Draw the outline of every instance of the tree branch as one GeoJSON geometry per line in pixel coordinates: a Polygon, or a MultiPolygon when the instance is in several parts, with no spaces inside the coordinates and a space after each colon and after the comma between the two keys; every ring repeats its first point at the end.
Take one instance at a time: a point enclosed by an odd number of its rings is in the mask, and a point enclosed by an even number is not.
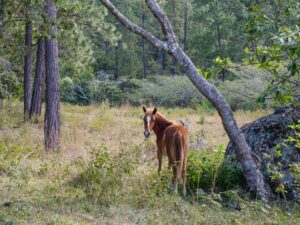
{"type": "Polygon", "coordinates": [[[148,7],[156,18],[160,24],[167,41],[176,41],[176,36],[174,32],[173,28],[168,18],[164,12],[161,9],[156,0],[145,0],[147,4],[148,7]]]}
{"type": "Polygon", "coordinates": [[[112,13],[114,17],[116,17],[119,22],[128,29],[137,34],[148,41],[154,46],[165,51],[170,52],[166,42],[162,41],[149,32],[137,25],[132,22],[128,19],[112,4],[110,0],[101,0],[101,1],[108,10],[112,13]]]}

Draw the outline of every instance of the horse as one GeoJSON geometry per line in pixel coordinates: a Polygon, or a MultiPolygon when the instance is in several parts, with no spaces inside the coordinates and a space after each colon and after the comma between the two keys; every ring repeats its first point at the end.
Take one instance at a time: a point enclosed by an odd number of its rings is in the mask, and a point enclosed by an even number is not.
{"type": "Polygon", "coordinates": [[[168,162],[168,167],[169,171],[172,167],[173,178],[169,180],[170,185],[169,189],[177,193],[178,187],[178,182],[181,175],[183,182],[182,194],[185,198],[187,193],[186,188],[186,178],[187,158],[188,142],[187,129],[182,121],[179,125],[168,120],[158,112],[156,107],[153,109],[146,109],[143,105],[144,117],[143,119],[144,123],[144,134],[145,138],[149,138],[152,130],[153,130],[156,136],[157,151],[158,163],[158,173],[160,177],[160,175],[162,164],[162,156],[167,154],[168,162]]]}

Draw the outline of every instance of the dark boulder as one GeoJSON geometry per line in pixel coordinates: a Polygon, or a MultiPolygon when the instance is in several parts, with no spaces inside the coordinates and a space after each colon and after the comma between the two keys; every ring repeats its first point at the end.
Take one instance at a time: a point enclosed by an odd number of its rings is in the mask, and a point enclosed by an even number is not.
{"type": "MultiPolygon", "coordinates": [[[[291,129],[290,126],[299,123],[300,119],[300,106],[294,107],[275,109],[275,113],[258,119],[255,121],[245,125],[241,129],[244,134],[248,144],[252,150],[252,155],[260,169],[266,181],[270,188],[271,196],[275,197],[280,195],[286,198],[293,199],[299,196],[299,187],[297,183],[299,178],[295,171],[291,171],[291,166],[300,163],[300,149],[295,146],[295,142],[287,141],[290,136],[296,138],[295,129],[291,129]]],[[[226,163],[226,158],[229,164],[232,158],[236,159],[234,145],[230,142],[227,147],[225,155],[225,161],[226,163]]]]}

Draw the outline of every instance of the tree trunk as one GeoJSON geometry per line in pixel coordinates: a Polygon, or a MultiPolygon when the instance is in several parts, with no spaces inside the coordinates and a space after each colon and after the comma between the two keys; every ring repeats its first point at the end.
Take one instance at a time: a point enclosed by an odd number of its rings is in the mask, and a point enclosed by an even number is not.
{"type": "MultiPolygon", "coordinates": [[[[147,65],[145,51],[145,40],[146,39],[142,38],[142,52],[143,68],[143,78],[146,79],[147,77],[147,65]]],[[[143,12],[142,17],[142,28],[144,29],[145,16],[145,12],[143,12]]]]}
{"type": "Polygon", "coordinates": [[[119,50],[120,46],[119,48],[120,43],[117,43],[119,44],[115,47],[114,51],[115,55],[115,60],[114,58],[115,63],[114,78],[114,80],[118,80],[119,78],[120,70],[119,65],[120,67],[119,58],[120,58],[119,55],[120,54],[119,50]]]}
{"type": "Polygon", "coordinates": [[[32,38],[31,15],[30,17],[31,10],[31,6],[28,6],[27,11],[27,15],[25,27],[25,47],[26,53],[24,59],[24,121],[26,122],[28,119],[30,107],[30,103],[31,97],[30,98],[31,93],[31,89],[32,71],[32,38]]]}
{"type": "Polygon", "coordinates": [[[36,59],[35,77],[33,87],[33,92],[31,102],[30,113],[29,118],[32,118],[32,116],[39,116],[41,115],[42,101],[44,87],[45,79],[45,41],[43,37],[38,38],[38,47],[36,59]]]}
{"type": "Polygon", "coordinates": [[[4,1],[0,1],[0,38],[1,38],[3,31],[3,25],[4,13],[4,9],[5,5],[4,1]]]}
{"type": "Polygon", "coordinates": [[[187,47],[187,27],[188,11],[188,0],[185,1],[184,16],[184,38],[183,42],[184,40],[184,45],[183,49],[186,53],[187,47]]]}
{"type": "MultiPolygon", "coordinates": [[[[177,72],[176,71],[177,61],[176,63],[176,59],[173,55],[172,59],[171,70],[171,75],[174,75],[172,76],[176,75],[177,72]]],[[[172,6],[173,14],[173,24],[175,32],[176,32],[176,11],[175,2],[177,1],[172,1],[173,7],[172,6]]]]}
{"type": "Polygon", "coordinates": [[[166,62],[166,53],[165,51],[161,51],[160,58],[160,75],[163,75],[165,70],[166,64],[165,60],[166,62]]]}
{"type": "MultiPolygon", "coordinates": [[[[186,53],[187,49],[187,27],[188,11],[188,0],[185,1],[184,12],[184,32],[183,45],[183,49],[186,53]]],[[[186,74],[185,73],[185,71],[183,67],[182,69],[182,75],[186,74]]]]}
{"type": "Polygon", "coordinates": [[[230,107],[224,98],[217,89],[208,82],[198,71],[190,59],[176,41],[175,33],[171,24],[165,13],[161,9],[155,0],[145,0],[148,6],[148,7],[159,22],[162,28],[166,41],[163,41],[155,37],[154,35],[133,23],[117,10],[113,4],[108,0],[100,0],[110,12],[128,29],[146,39],[154,46],[164,50],[176,58],[177,62],[184,68],[189,78],[196,87],[214,106],[217,110],[222,120],[223,125],[231,141],[235,144],[237,153],[243,169],[243,173],[247,182],[247,184],[251,191],[256,192],[257,197],[264,199],[268,199],[268,193],[266,189],[264,180],[254,160],[251,155],[250,148],[247,143],[243,134],[237,124],[234,118],[230,107]]]}
{"type": "Polygon", "coordinates": [[[46,68],[46,102],[45,121],[44,128],[45,142],[45,146],[48,150],[52,149],[54,150],[58,148],[60,143],[60,101],[59,82],[58,59],[57,29],[55,24],[56,22],[56,7],[52,1],[53,0],[48,0],[46,9],[48,20],[48,24],[50,31],[45,43],[45,54],[46,58],[45,62],[46,68]]]}

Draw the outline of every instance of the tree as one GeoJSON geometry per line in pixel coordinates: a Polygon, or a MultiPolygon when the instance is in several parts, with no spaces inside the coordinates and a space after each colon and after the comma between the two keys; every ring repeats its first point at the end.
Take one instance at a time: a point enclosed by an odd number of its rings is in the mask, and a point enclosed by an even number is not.
{"type": "Polygon", "coordinates": [[[30,2],[27,8],[25,24],[25,49],[26,53],[24,59],[24,121],[27,121],[29,116],[30,105],[31,95],[31,90],[32,70],[32,32],[31,9],[31,5],[30,2]]]}
{"type": "Polygon", "coordinates": [[[44,87],[45,79],[45,41],[43,37],[38,38],[38,46],[36,60],[35,76],[34,80],[32,97],[31,102],[29,118],[32,118],[32,116],[37,116],[41,115],[42,101],[44,87]]]}
{"type": "MultiPolygon", "coordinates": [[[[146,79],[147,77],[147,64],[145,50],[145,40],[146,39],[142,38],[142,52],[143,68],[143,78],[146,79]]],[[[141,17],[142,23],[142,27],[144,30],[145,26],[145,18],[146,16],[144,6],[143,4],[143,11],[141,17]]]]}
{"type": "Polygon", "coordinates": [[[101,0],[105,7],[128,29],[146,39],[154,46],[167,52],[172,55],[183,68],[189,78],[196,87],[213,105],[217,110],[222,120],[225,129],[231,141],[235,144],[237,153],[243,169],[244,176],[251,191],[256,192],[257,196],[265,200],[268,196],[264,180],[254,160],[251,155],[250,148],[247,143],[243,134],[238,126],[231,110],[227,102],[217,89],[213,86],[199,73],[197,69],[178,43],[172,26],[167,16],[161,9],[155,0],[145,0],[148,7],[160,24],[166,40],[160,40],[151,33],[135,24],[129,20],[122,14],[118,10],[109,0],[101,0]]]}
{"type": "Polygon", "coordinates": [[[300,29],[299,27],[300,21],[299,13],[300,9],[300,4],[298,0],[275,1],[268,0],[263,2],[249,5],[249,15],[245,26],[245,30],[247,35],[248,45],[244,50],[248,55],[248,62],[257,66],[261,69],[267,71],[271,74],[271,81],[266,91],[259,97],[258,101],[263,104],[271,100],[273,104],[285,106],[296,105],[300,104],[300,45],[300,37],[299,39],[300,29]]]}
{"type": "Polygon", "coordinates": [[[49,28],[49,33],[46,39],[45,44],[45,48],[46,58],[45,62],[46,68],[46,107],[44,125],[45,145],[46,149],[58,149],[60,142],[60,99],[59,82],[58,59],[58,47],[57,36],[56,17],[57,13],[56,11],[56,7],[52,0],[47,0],[46,7],[47,20],[49,28]]]}
{"type": "Polygon", "coordinates": [[[245,18],[246,12],[245,7],[240,0],[225,0],[221,1],[215,0],[193,0],[193,9],[190,14],[189,21],[189,28],[198,32],[190,32],[188,36],[188,46],[190,47],[188,53],[196,65],[200,65],[203,70],[215,66],[214,59],[219,56],[220,58],[230,57],[232,61],[239,61],[243,55],[243,51],[240,50],[245,46],[244,33],[242,27],[245,22],[245,18]]]}

